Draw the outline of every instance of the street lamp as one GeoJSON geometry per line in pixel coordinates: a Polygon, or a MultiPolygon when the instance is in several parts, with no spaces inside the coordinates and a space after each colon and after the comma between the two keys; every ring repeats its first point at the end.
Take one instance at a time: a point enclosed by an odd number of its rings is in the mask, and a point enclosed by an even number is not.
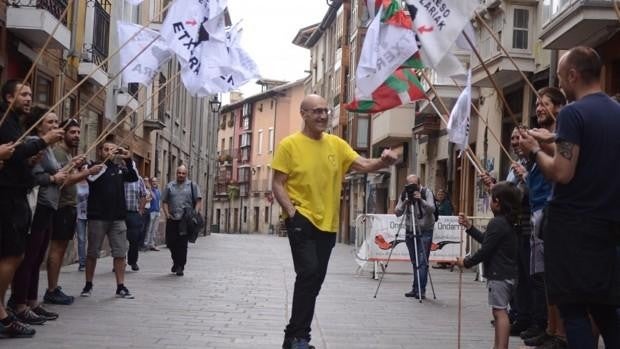
{"type": "Polygon", "coordinates": [[[219,113],[221,107],[221,103],[218,99],[217,95],[215,95],[212,100],[209,101],[209,105],[211,110],[213,114],[217,115],[217,113],[219,113]]]}
{"type": "MultiPolygon", "coordinates": [[[[208,171],[211,175],[208,179],[209,182],[212,180],[210,179],[216,177],[213,172],[217,173],[217,164],[211,159],[212,155],[216,153],[217,145],[217,130],[219,126],[219,114],[221,106],[221,102],[218,100],[218,96],[214,95],[212,99],[209,102],[209,107],[212,114],[213,119],[211,121],[210,135],[210,139],[207,140],[208,144],[207,157],[209,159],[207,163],[209,167],[212,172],[208,171]]],[[[210,224],[210,230],[213,225],[213,206],[211,209],[206,213],[209,215],[208,224],[210,224]]],[[[211,195],[213,196],[214,184],[210,182],[209,185],[211,195]]],[[[208,201],[210,205],[213,201],[211,196],[208,201]]]]}

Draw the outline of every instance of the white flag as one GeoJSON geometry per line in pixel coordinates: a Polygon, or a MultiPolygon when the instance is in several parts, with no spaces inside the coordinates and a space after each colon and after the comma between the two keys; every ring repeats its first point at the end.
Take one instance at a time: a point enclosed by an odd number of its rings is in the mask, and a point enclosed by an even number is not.
{"type": "Polygon", "coordinates": [[[471,110],[471,69],[469,69],[467,77],[467,82],[465,87],[459,96],[451,112],[447,127],[449,141],[455,144],[457,149],[463,151],[467,148],[469,140],[469,125],[471,110]]]}
{"type": "Polygon", "coordinates": [[[142,0],[125,0],[132,5],[138,5],[144,1],[142,0]]]}
{"type": "Polygon", "coordinates": [[[204,42],[213,40],[220,41],[225,41],[225,36],[224,17],[223,13],[227,5],[227,0],[176,0],[169,9],[166,17],[162,25],[161,34],[164,39],[170,48],[182,61],[191,65],[196,66],[200,61],[202,46],[204,42]]]}
{"type": "Polygon", "coordinates": [[[224,43],[216,42],[205,43],[207,47],[203,49],[200,64],[197,70],[193,70],[184,68],[182,72],[182,78],[185,86],[192,95],[205,96],[216,93],[221,93],[230,91],[238,88],[253,78],[260,78],[257,65],[244,49],[240,45],[240,37],[241,29],[236,25],[226,31],[226,40],[224,43]]]}
{"type": "Polygon", "coordinates": [[[373,20],[369,27],[363,44],[359,62],[356,73],[356,89],[357,97],[369,96],[400,66],[408,59],[417,52],[417,47],[415,33],[410,29],[399,26],[383,23],[380,21],[383,11],[382,7],[373,20]]]}
{"type": "Polygon", "coordinates": [[[426,65],[436,70],[439,75],[450,76],[466,73],[462,65],[450,51],[459,36],[472,17],[475,10],[479,4],[479,0],[444,0],[438,5],[434,2],[426,0],[405,0],[409,8],[415,7],[415,16],[413,23],[422,47],[420,53],[422,59],[426,65]]]}
{"type": "Polygon", "coordinates": [[[121,67],[127,67],[122,73],[123,80],[128,83],[140,83],[147,86],[154,78],[160,66],[169,59],[172,55],[167,46],[156,31],[141,26],[136,24],[117,21],[117,29],[120,47],[139,31],[141,32],[119,51],[121,67]],[[151,45],[141,53],[140,52],[146,45],[151,45]],[[151,44],[154,39],[155,41],[151,44]]]}

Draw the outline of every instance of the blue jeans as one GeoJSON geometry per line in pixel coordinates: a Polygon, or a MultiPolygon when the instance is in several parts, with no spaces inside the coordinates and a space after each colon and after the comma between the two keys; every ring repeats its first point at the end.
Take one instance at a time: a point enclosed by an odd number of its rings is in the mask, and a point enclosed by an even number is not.
{"type": "MultiPolygon", "coordinates": [[[[419,265],[419,279],[421,292],[423,296],[425,293],[428,275],[428,270],[429,266],[428,262],[433,236],[433,229],[426,230],[416,230],[417,235],[416,240],[418,250],[417,257],[419,265]]],[[[413,232],[408,230],[406,233],[406,243],[409,253],[411,262],[413,266],[413,277],[412,290],[416,292],[418,291],[416,260],[413,232]]]]}
{"type": "Polygon", "coordinates": [[[597,338],[593,337],[591,322],[588,314],[590,315],[598,327],[605,344],[605,348],[620,348],[619,322],[616,307],[608,305],[565,304],[557,304],[565,325],[567,340],[569,348],[596,349],[597,338]]]}
{"type": "Polygon", "coordinates": [[[77,219],[76,229],[77,231],[78,253],[79,261],[79,266],[86,266],[86,252],[87,230],[87,220],[83,219],[77,219]]]}

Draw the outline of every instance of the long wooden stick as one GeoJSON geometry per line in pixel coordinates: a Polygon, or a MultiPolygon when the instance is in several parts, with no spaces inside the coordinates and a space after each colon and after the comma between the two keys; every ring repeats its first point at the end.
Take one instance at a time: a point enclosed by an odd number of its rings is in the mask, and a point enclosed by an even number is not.
{"type": "MultiPolygon", "coordinates": [[[[459,267],[458,294],[458,301],[457,324],[457,349],[461,349],[462,315],[462,288],[463,270],[459,267]]],[[[459,196],[459,210],[465,214],[465,200],[466,202],[465,193],[466,182],[465,175],[465,159],[461,157],[461,175],[460,182],[461,186],[459,196]]],[[[459,255],[459,259],[463,258],[462,252],[463,248],[463,240],[464,236],[463,231],[463,226],[460,230],[459,255]]]]}
{"type": "MultiPolygon", "coordinates": [[[[424,70],[420,70],[424,79],[434,93],[445,112],[448,116],[450,112],[446,105],[429,78],[424,70]]],[[[467,147],[467,151],[469,152],[468,157],[476,169],[480,174],[484,173],[483,169],[485,168],[477,156],[468,144],[467,147]]],[[[429,103],[433,108],[443,122],[447,127],[448,122],[443,116],[443,115],[429,98],[429,103]]]]}
{"type": "MultiPolygon", "coordinates": [[[[127,119],[131,116],[131,113],[127,113],[127,114],[105,133],[101,134],[97,142],[93,143],[87,150],[84,154],[85,155],[89,153],[110,134],[117,128],[127,119]]],[[[136,111],[144,106],[148,102],[162,89],[171,82],[175,80],[173,79],[181,73],[179,71],[169,79],[163,84],[136,108],[136,111]]],[[[115,118],[118,118],[124,111],[127,106],[127,105],[117,113],[115,118]]],[[[177,80],[177,84],[174,89],[169,92],[168,95],[169,97],[175,89],[179,86],[180,82],[177,80]]],[[[166,98],[163,99],[166,100],[166,98]]]]}
{"type": "Polygon", "coordinates": [[[509,115],[515,125],[522,124],[516,118],[516,117],[504,95],[502,90],[500,89],[477,49],[467,34],[463,32],[464,37],[470,46],[472,50],[478,59],[480,63],[487,75],[493,86],[497,92],[509,115]]]}
{"type": "MultiPolygon", "coordinates": [[[[528,78],[523,71],[522,71],[514,60],[512,56],[506,49],[503,45],[501,41],[494,31],[489,27],[485,20],[481,17],[479,13],[475,12],[475,16],[491,36],[510,61],[526,83],[534,93],[539,100],[543,100],[541,96],[528,78]]],[[[547,111],[551,117],[555,120],[556,118],[555,112],[546,106],[544,106],[547,111]]],[[[620,17],[620,9],[619,11],[619,19],[620,17]]]]}
{"type": "MultiPolygon", "coordinates": [[[[69,6],[69,2],[60,16],[57,23],[41,48],[36,57],[31,67],[22,81],[21,85],[17,93],[18,96],[21,93],[24,86],[33,73],[39,62],[42,56],[54,35],[62,23],[62,20],[65,19],[68,12],[69,6]]],[[[16,100],[16,98],[14,98],[9,105],[7,109],[0,120],[0,126],[4,123],[6,119],[16,100]]],[[[3,99],[5,96],[2,96],[3,99]]]]}
{"type": "MultiPolygon", "coordinates": [[[[146,25],[142,27],[135,33],[125,42],[111,54],[105,59],[94,69],[86,76],[83,78],[68,92],[55,104],[49,110],[54,110],[67,98],[74,92],[95,73],[99,69],[104,65],[115,55],[130,42],[149,25],[153,21],[149,21],[146,25]]],[[[22,140],[41,122],[43,118],[41,118],[29,129],[20,137],[18,141],[22,140]]],[[[137,56],[138,56],[148,48],[153,43],[159,38],[156,37],[140,51],[137,56]]],[[[170,6],[171,6],[173,2],[171,2],[163,8],[156,16],[162,13],[170,6]]]]}
{"type": "MultiPolygon", "coordinates": [[[[497,142],[511,162],[515,162],[512,157],[503,144],[492,129],[489,127],[488,120],[482,117],[482,115],[479,110],[472,101],[470,104],[471,106],[478,116],[478,117],[487,127],[487,128],[493,137],[497,142]]],[[[462,89],[454,79],[452,79],[454,85],[458,88],[461,93],[462,89]]]]}

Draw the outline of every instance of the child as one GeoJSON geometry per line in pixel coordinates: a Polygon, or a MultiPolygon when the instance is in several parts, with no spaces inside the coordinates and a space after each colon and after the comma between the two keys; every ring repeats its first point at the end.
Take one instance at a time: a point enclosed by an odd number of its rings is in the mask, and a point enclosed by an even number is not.
{"type": "Polygon", "coordinates": [[[474,227],[463,213],[459,213],[459,223],[466,228],[466,233],[482,244],[479,250],[470,256],[457,260],[457,266],[468,268],[482,262],[484,267],[484,275],[488,280],[488,300],[495,322],[495,334],[494,349],[508,349],[510,326],[507,309],[510,300],[516,285],[516,280],[518,276],[517,267],[517,235],[514,228],[520,206],[520,193],[514,184],[507,182],[499,182],[491,188],[491,199],[490,207],[495,217],[488,222],[487,230],[484,234],[474,227]]]}

